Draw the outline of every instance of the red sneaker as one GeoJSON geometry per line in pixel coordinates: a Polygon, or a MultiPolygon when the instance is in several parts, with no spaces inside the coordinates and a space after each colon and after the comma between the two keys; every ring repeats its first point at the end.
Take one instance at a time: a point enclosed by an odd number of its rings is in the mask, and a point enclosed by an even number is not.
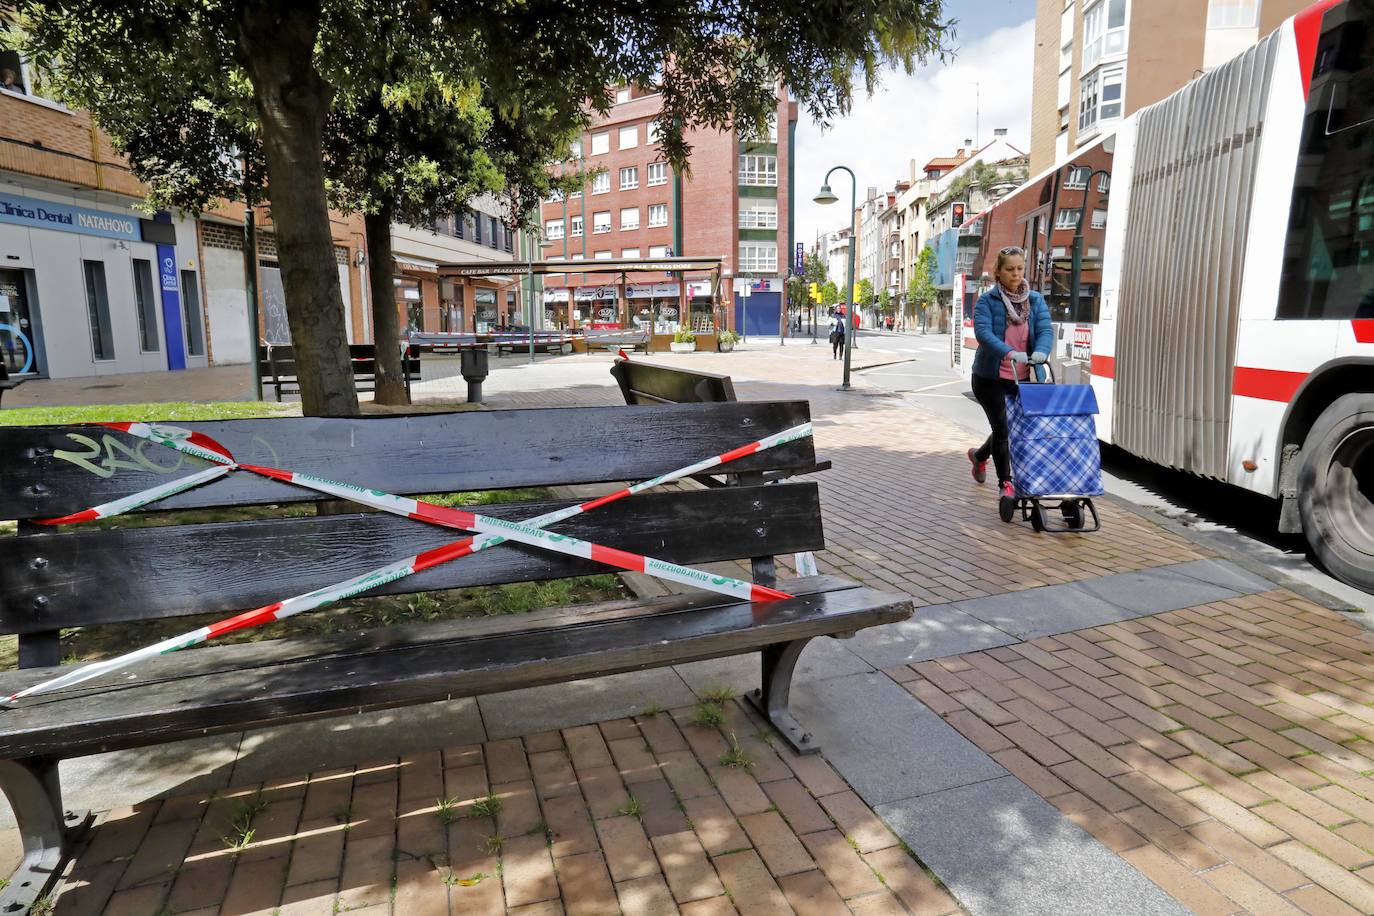
{"type": "Polygon", "coordinates": [[[976,449],[970,448],[966,454],[972,465],[972,475],[974,480],[979,483],[984,483],[986,479],[986,474],[987,460],[980,461],[976,457],[976,449]]]}
{"type": "Polygon", "coordinates": [[[999,488],[999,515],[1002,521],[1009,522],[1014,518],[1017,506],[1017,499],[1012,481],[1003,481],[999,488]]]}

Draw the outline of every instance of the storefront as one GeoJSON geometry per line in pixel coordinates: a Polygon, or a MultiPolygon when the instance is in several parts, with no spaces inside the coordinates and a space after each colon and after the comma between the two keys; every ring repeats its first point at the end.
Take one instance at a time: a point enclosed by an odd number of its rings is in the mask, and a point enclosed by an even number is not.
{"type": "Polygon", "coordinates": [[[702,334],[710,333],[716,330],[717,324],[713,282],[708,280],[689,281],[688,290],[689,325],[693,333],[702,334]]]}
{"type": "Polygon", "coordinates": [[[9,372],[57,378],[180,369],[207,365],[207,345],[196,250],[195,223],[161,214],[150,221],[133,209],[25,187],[23,195],[0,190],[0,356],[9,372]]]}
{"type": "Polygon", "coordinates": [[[595,287],[580,287],[575,290],[575,316],[580,326],[589,326],[594,329],[617,329],[621,328],[618,288],[615,284],[595,287]]]}
{"type": "Polygon", "coordinates": [[[569,316],[568,312],[569,292],[568,288],[545,289],[543,294],[544,324],[545,329],[563,330],[568,326],[569,316]]]}
{"type": "Polygon", "coordinates": [[[476,287],[473,289],[474,305],[475,333],[490,333],[501,321],[498,306],[498,292],[495,288],[487,287],[476,287]]]}
{"type": "Polygon", "coordinates": [[[657,334],[671,334],[680,329],[680,285],[676,283],[627,284],[626,294],[632,326],[641,329],[648,329],[657,334]]]}

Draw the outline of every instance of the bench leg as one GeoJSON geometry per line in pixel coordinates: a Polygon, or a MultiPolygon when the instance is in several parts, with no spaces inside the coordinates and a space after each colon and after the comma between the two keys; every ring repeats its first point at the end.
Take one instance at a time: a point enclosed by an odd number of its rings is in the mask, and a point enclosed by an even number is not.
{"type": "Polygon", "coordinates": [[[761,650],[762,687],[746,694],[746,698],[756,710],[766,718],[792,750],[801,755],[817,754],[820,750],[811,733],[803,729],[792,716],[788,709],[791,683],[796,663],[810,638],[766,646],[761,650]]]}
{"type": "Polygon", "coordinates": [[[80,815],[65,811],[62,804],[57,759],[29,758],[21,760],[0,760],[0,786],[12,807],[22,840],[24,857],[9,883],[0,894],[0,913],[26,912],[35,900],[46,895],[53,889],[73,851],[93,820],[89,812],[80,815]]]}

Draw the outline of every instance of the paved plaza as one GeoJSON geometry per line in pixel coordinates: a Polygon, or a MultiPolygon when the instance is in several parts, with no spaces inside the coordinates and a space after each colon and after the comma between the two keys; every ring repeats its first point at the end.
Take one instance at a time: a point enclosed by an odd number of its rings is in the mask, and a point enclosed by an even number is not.
{"type": "MultiPolygon", "coordinates": [[[[791,708],[822,745],[821,757],[799,758],[777,744],[735,697],[758,682],[757,658],[723,659],[575,683],[76,760],[64,765],[70,804],[101,810],[94,834],[56,898],[57,913],[744,914],[1336,914],[1374,912],[1374,640],[1358,614],[1110,497],[1100,501],[1101,533],[1049,536],[997,520],[993,491],[968,477],[969,432],[855,376],[855,391],[837,391],[840,370],[826,346],[791,340],[724,354],[654,355],[652,361],[730,374],[742,399],[809,400],[819,456],[834,467],[814,476],[822,495],[828,549],[816,557],[821,570],[910,596],[918,610],[909,622],[813,642],[801,660],[791,708]]],[[[606,354],[500,361],[485,387],[490,408],[620,404],[606,354]]],[[[437,362],[414,391],[418,401],[461,401],[464,382],[437,362]]],[[[874,367],[901,357],[866,339],[854,365],[874,367]]],[[[19,857],[13,830],[2,837],[9,864],[19,857]]]]}

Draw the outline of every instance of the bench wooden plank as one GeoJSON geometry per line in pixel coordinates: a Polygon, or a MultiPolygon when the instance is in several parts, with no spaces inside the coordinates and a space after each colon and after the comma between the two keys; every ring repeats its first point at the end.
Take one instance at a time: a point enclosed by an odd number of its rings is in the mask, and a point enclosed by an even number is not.
{"type": "Polygon", "coordinates": [[[737,400],[730,376],[658,365],[637,360],[619,360],[609,370],[617,380],[627,405],[679,403],[732,402],[737,400]]]}
{"type": "MultiPolygon", "coordinates": [[[[66,627],[246,609],[338,582],[386,563],[460,539],[464,533],[379,512],[302,518],[86,531],[31,537],[0,538],[0,633],[24,633],[66,627]]],[[[767,549],[787,553],[824,547],[818,490],[814,482],[778,486],[643,493],[560,523],[557,531],[608,546],[639,550],[653,544],[653,555],[675,562],[697,564],[750,556],[767,549]]],[[[383,586],[368,594],[394,594],[608,572],[604,564],[508,543],[383,586]]],[[[495,518],[525,519],[574,503],[567,500],[477,507],[495,518]]]]}
{"type": "MultiPolygon", "coordinates": [[[[668,405],[652,407],[558,408],[350,418],[286,418],[183,423],[222,442],[240,461],[270,465],[405,494],[640,480],[784,430],[810,419],[806,401],[668,405]]],[[[0,427],[0,464],[6,485],[0,489],[0,519],[56,517],[133,493],[204,466],[201,462],[116,431],[89,427],[55,426],[47,427],[0,427]]],[[[164,509],[313,501],[319,494],[244,472],[160,502],[164,509]]],[[[806,438],[731,463],[734,472],[798,469],[815,466],[812,439],[806,438]]]]}
{"type": "MultiPolygon", "coordinates": [[[[910,614],[910,601],[861,587],[760,604],[736,603],[551,629],[407,646],[375,647],[351,654],[160,680],[159,659],[137,673],[136,684],[49,698],[40,697],[7,713],[0,736],[0,757],[23,757],[59,752],[65,756],[157,743],[173,735],[205,734],[319,718],[347,711],[376,709],[501,691],[709,658],[905,619],[910,614]]],[[[30,682],[41,674],[36,670],[21,673],[30,682]]]]}

